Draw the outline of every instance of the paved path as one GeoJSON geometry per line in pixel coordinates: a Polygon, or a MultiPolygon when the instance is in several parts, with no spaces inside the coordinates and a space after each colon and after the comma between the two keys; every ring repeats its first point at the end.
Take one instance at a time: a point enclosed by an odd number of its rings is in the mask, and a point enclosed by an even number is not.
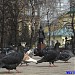
{"type": "MultiPolygon", "coordinates": [[[[67,75],[66,72],[67,70],[71,70],[71,71],[75,70],[75,66],[74,68],[75,62],[74,63],[75,57],[71,58],[69,61],[69,63],[63,63],[63,61],[59,61],[55,62],[55,65],[59,66],[57,67],[49,67],[49,66],[48,62],[44,62],[39,64],[31,63],[29,63],[29,66],[25,66],[25,64],[21,65],[23,66],[18,66],[17,69],[22,72],[20,73],[16,73],[16,71],[14,70],[11,71],[11,73],[7,73],[7,70],[2,68],[0,70],[0,75],[67,75]]],[[[32,57],[38,60],[40,58],[36,57],[32,57]]],[[[73,75],[73,74],[72,73],[72,75],[73,75]]]]}

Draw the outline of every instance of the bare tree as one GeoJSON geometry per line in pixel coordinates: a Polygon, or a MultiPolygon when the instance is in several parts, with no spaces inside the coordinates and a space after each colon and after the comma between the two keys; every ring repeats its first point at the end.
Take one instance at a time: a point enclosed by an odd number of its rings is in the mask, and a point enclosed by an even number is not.
{"type": "MultiPolygon", "coordinates": [[[[0,35],[1,33],[1,39],[0,37],[1,41],[0,42],[1,46],[0,44],[1,48],[2,48],[8,45],[8,43],[13,40],[13,41],[16,46],[17,40],[17,36],[18,32],[17,34],[17,29],[18,23],[17,25],[18,14],[19,10],[18,9],[18,4],[17,0],[16,1],[10,0],[11,1],[7,0],[2,0],[0,3],[0,15],[3,15],[1,16],[0,17],[0,22],[1,30],[0,35]],[[14,41],[13,39],[14,37],[14,41]],[[13,36],[13,34],[14,34],[14,35],[13,36]],[[10,38],[11,38],[11,39],[10,40],[10,38]]],[[[13,42],[11,42],[11,43],[12,43],[13,42]]]]}

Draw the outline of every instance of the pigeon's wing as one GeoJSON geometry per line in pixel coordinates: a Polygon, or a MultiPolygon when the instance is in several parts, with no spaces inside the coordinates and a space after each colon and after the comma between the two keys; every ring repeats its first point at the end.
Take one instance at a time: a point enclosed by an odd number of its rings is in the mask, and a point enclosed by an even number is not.
{"type": "Polygon", "coordinates": [[[0,53],[0,59],[1,59],[6,55],[4,53],[0,53]]]}
{"type": "Polygon", "coordinates": [[[67,53],[61,53],[59,57],[59,60],[64,60],[68,58],[69,59],[72,57],[67,53]]]}
{"type": "Polygon", "coordinates": [[[12,52],[14,53],[11,53],[2,58],[2,62],[6,64],[16,64],[19,60],[19,54],[16,52],[12,52]]]}
{"type": "Polygon", "coordinates": [[[56,52],[51,50],[52,51],[49,51],[45,54],[44,55],[43,59],[45,59],[47,61],[51,61],[56,59],[57,55],[57,53],[56,52]]]}

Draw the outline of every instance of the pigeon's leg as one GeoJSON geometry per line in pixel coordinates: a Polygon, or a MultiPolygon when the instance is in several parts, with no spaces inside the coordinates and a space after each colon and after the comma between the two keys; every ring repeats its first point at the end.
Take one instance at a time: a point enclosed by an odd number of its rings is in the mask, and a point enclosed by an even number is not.
{"type": "Polygon", "coordinates": [[[23,64],[21,61],[20,66],[23,64]]]}
{"type": "Polygon", "coordinates": [[[58,66],[54,65],[54,61],[53,62],[52,61],[53,67],[57,67],[58,66]]]}
{"type": "Polygon", "coordinates": [[[24,65],[24,61],[22,60],[20,64],[21,67],[23,63],[24,65]]]}
{"type": "Polygon", "coordinates": [[[26,64],[27,67],[29,65],[28,62],[23,60],[24,64],[26,64]]]}
{"type": "Polygon", "coordinates": [[[26,66],[29,66],[28,62],[27,64],[26,62],[26,66]]]}
{"type": "Polygon", "coordinates": [[[49,62],[49,66],[51,67],[51,62],[49,62]]]}
{"type": "Polygon", "coordinates": [[[8,73],[10,73],[10,70],[8,70],[8,73]]]}

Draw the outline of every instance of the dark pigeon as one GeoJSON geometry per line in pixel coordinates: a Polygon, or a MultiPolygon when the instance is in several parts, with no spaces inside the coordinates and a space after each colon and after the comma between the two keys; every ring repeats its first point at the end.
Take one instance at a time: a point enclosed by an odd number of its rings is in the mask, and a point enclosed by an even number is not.
{"type": "Polygon", "coordinates": [[[51,67],[51,62],[55,67],[54,62],[56,61],[59,54],[59,52],[52,50],[47,50],[49,51],[45,52],[44,57],[43,55],[42,59],[38,60],[36,64],[44,62],[49,62],[49,63],[51,67]]]}
{"type": "Polygon", "coordinates": [[[71,51],[65,51],[61,52],[58,59],[66,62],[72,57],[73,57],[73,55],[71,51]]]}
{"type": "Polygon", "coordinates": [[[0,66],[1,68],[5,68],[10,71],[11,70],[15,69],[17,72],[20,72],[16,70],[16,68],[21,62],[24,56],[24,54],[23,50],[19,50],[17,51],[13,50],[15,51],[9,53],[1,59],[0,60],[0,66]]]}

